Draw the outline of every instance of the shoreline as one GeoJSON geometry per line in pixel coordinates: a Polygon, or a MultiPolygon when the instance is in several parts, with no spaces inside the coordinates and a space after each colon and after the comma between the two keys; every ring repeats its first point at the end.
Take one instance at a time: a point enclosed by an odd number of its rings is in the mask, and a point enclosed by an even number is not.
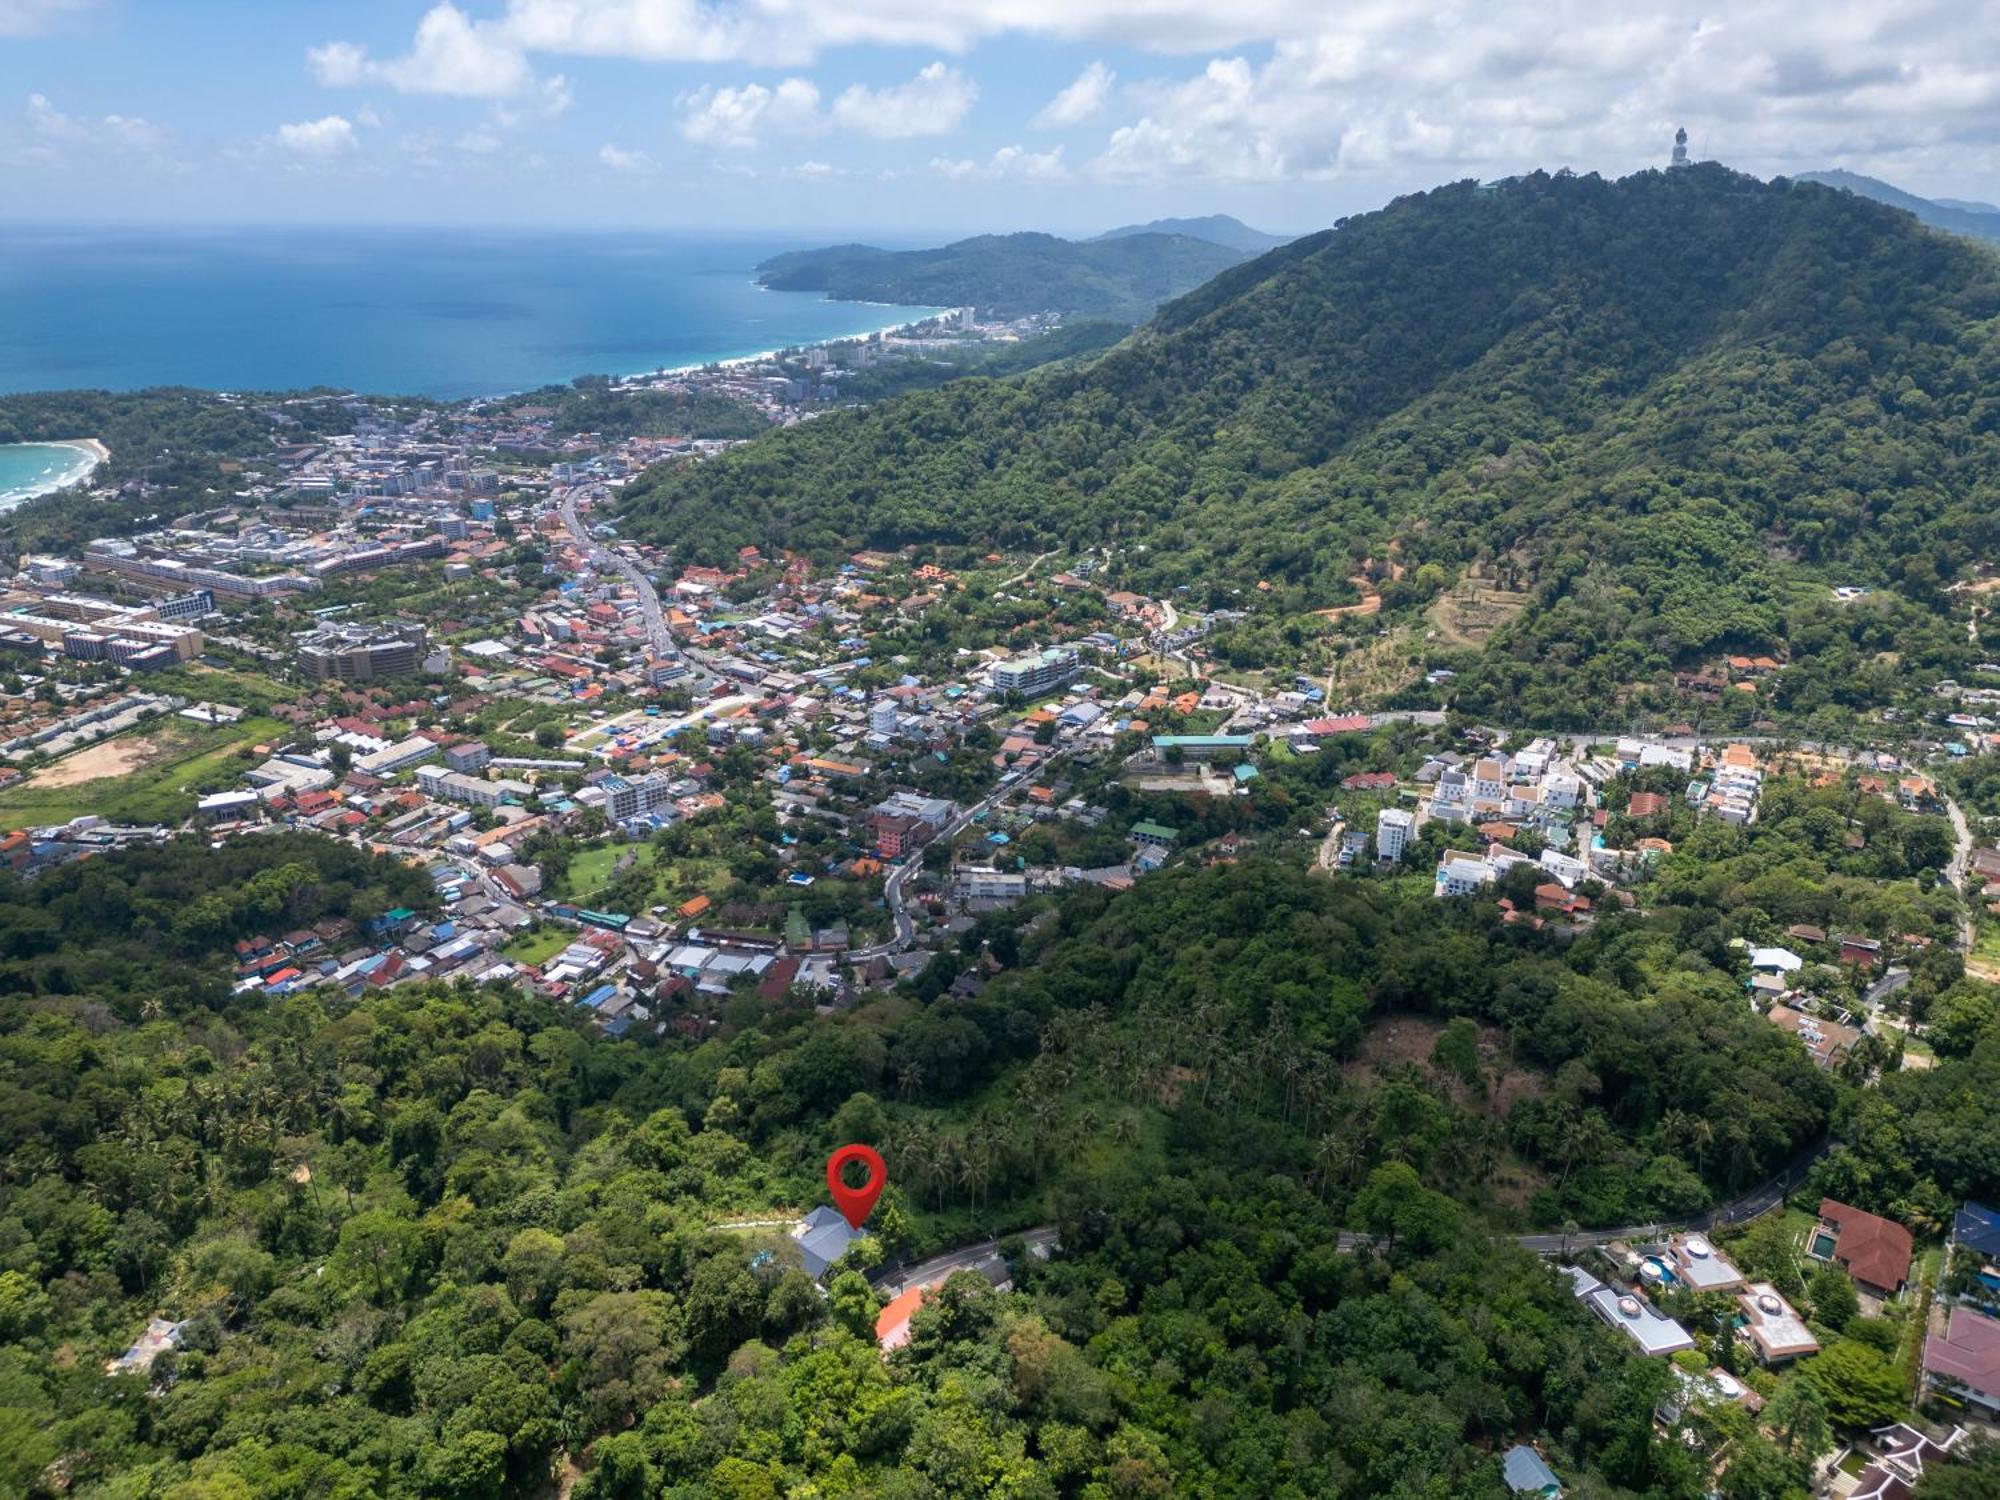
{"type": "MultiPolygon", "coordinates": [[[[807,350],[902,332],[948,312],[950,308],[933,308],[919,316],[907,316],[919,309],[906,306],[903,318],[876,328],[800,341],[747,353],[714,358],[673,366],[654,366],[630,372],[604,372],[617,384],[676,378],[709,370],[731,370],[768,362],[787,350],[807,350]]],[[[509,402],[560,381],[541,386],[439,399],[445,406],[466,405],[474,407],[509,402]]],[[[356,390],[349,393],[365,399],[374,393],[356,390]]],[[[895,307],[899,304],[863,304],[857,306],[895,307]]]]}
{"type": "MultiPolygon", "coordinates": [[[[772,360],[787,349],[806,350],[896,333],[938,317],[951,309],[933,308],[919,316],[905,316],[890,324],[865,331],[779,346],[746,354],[670,367],[658,367],[617,377],[623,380],[668,378],[712,369],[723,370],[743,367],[772,360]]],[[[895,307],[900,305],[882,303],[870,304],[858,303],[857,306],[895,307]]],[[[916,308],[906,308],[904,312],[915,312],[916,308]]]]}
{"type": "Polygon", "coordinates": [[[82,484],[110,457],[110,450],[100,439],[90,438],[22,442],[0,446],[24,448],[65,448],[80,455],[80,461],[52,478],[34,483],[17,490],[0,493],[0,513],[82,484]]]}

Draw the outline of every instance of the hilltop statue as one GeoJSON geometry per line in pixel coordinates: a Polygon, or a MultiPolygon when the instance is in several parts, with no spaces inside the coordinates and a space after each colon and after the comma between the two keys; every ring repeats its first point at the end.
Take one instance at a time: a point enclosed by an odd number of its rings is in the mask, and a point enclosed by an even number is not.
{"type": "Polygon", "coordinates": [[[1677,129],[1668,170],[1686,170],[1691,164],[1687,155],[1687,133],[1684,127],[1677,129]]]}

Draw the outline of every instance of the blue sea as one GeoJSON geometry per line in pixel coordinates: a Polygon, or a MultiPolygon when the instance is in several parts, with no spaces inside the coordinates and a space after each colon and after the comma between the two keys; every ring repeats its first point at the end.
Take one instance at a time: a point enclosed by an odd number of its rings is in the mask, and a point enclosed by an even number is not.
{"type": "Polygon", "coordinates": [[[816,294],[767,292],[751,284],[753,266],[770,255],[832,239],[434,229],[92,229],[0,229],[0,392],[89,387],[123,389],[172,384],[239,391],[331,386],[373,393],[458,397],[515,391],[595,373],[627,374],[693,364],[860,333],[918,319],[930,310],[825,301],[816,294]]]}
{"type": "Polygon", "coordinates": [[[0,510],[8,509],[26,500],[76,481],[89,472],[92,462],[90,454],[66,444],[0,444],[0,510]]]}

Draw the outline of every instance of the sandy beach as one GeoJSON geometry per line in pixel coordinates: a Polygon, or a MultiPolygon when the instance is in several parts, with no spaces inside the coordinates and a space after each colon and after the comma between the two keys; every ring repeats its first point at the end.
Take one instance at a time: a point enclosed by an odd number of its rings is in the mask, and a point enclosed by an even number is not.
{"type": "MultiPolygon", "coordinates": [[[[729,370],[768,362],[787,350],[817,348],[903,333],[950,310],[941,308],[921,312],[918,316],[908,316],[913,309],[905,308],[905,316],[892,323],[868,331],[772,348],[742,355],[631,373],[617,378],[627,381],[666,378],[713,369],[729,370]]],[[[873,303],[857,303],[858,306],[892,307],[897,304],[873,303]]]]}

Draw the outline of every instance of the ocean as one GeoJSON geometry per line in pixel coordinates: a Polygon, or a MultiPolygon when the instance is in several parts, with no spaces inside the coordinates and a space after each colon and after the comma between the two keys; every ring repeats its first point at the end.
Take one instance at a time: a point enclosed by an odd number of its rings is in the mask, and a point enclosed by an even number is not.
{"type": "Polygon", "coordinates": [[[0,511],[83,478],[93,464],[93,456],[84,449],[63,444],[0,444],[0,511]]]}
{"type": "Polygon", "coordinates": [[[172,384],[231,390],[275,390],[317,386],[451,398],[516,391],[592,373],[626,374],[717,360],[861,333],[924,317],[930,310],[832,302],[813,294],[763,291],[750,282],[753,266],[774,253],[829,241],[630,232],[604,233],[423,229],[15,229],[0,230],[0,392],[96,387],[118,390],[172,384]]]}

